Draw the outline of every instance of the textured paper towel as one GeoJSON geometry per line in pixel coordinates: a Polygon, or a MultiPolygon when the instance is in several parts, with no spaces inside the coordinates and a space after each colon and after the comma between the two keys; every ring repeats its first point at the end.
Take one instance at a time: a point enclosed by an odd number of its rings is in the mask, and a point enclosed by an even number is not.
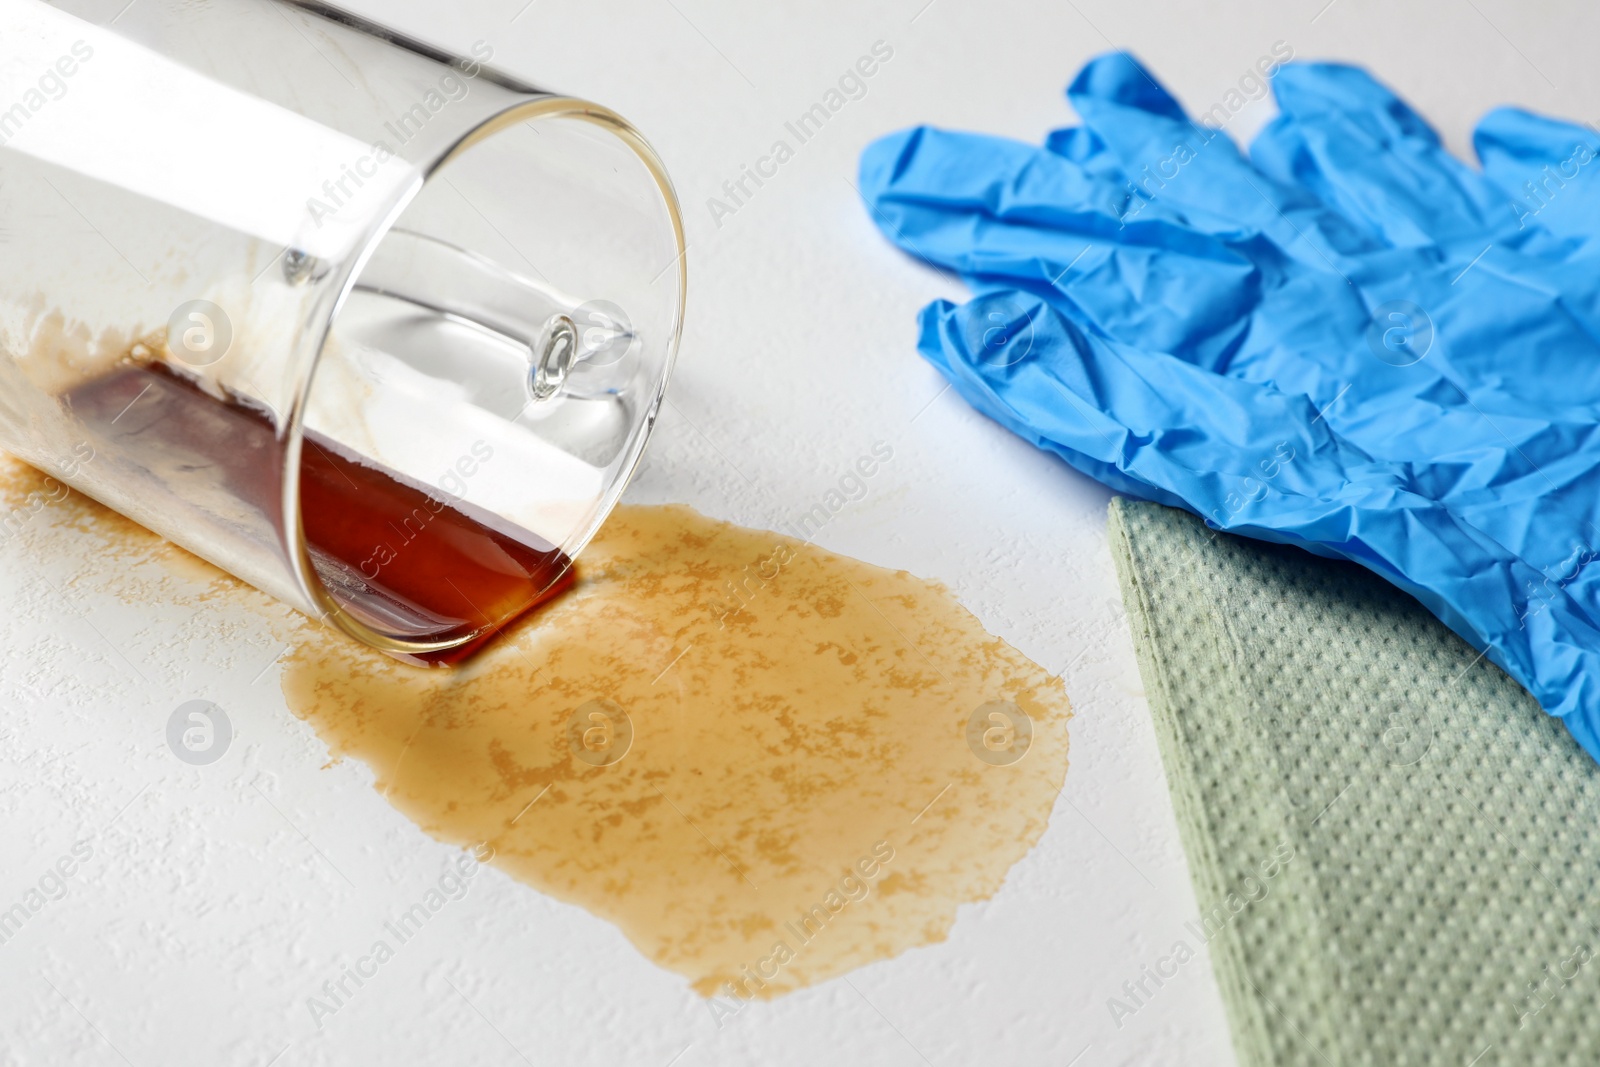
{"type": "Polygon", "coordinates": [[[1188,512],[1117,499],[1111,509],[1111,540],[1202,914],[1185,929],[1191,948],[1207,943],[1243,1064],[1591,1064],[1600,1061],[1600,1029],[1590,1024],[1600,981],[1595,920],[1600,910],[1600,769],[1528,695],[1409,598],[1356,566],[1216,533],[1188,512]],[[1287,848],[1293,855],[1264,878],[1263,867],[1287,848]]]}

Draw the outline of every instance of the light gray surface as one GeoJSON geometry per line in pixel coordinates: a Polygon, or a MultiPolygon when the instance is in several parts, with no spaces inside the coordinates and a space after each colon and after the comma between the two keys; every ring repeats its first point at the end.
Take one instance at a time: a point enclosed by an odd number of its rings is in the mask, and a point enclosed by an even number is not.
{"type": "MultiPolygon", "coordinates": [[[[1076,709],[1069,780],[1046,836],[992,901],[964,909],[949,940],[749,1011],[721,1031],[683,981],[648,964],[607,924],[489,871],[319,1031],[304,1000],[368,944],[384,920],[418,898],[452,854],[386,806],[359,765],[327,766],[322,742],[286,712],[267,664],[277,647],[269,622],[221,602],[194,608],[120,607],[107,569],[78,537],[43,520],[0,548],[0,595],[14,610],[0,625],[8,657],[0,671],[0,908],[19,898],[59,856],[125,809],[66,892],[0,949],[0,1064],[402,1063],[721,1064],[1230,1064],[1233,1054],[1210,970],[1191,965],[1119,1029],[1105,1001],[1170,947],[1196,911],[1104,541],[1105,492],[971,413],[913,353],[913,316],[924,302],[960,290],[895,253],[873,229],[852,188],[858,152],[874,135],[921,121],[1036,139],[1072,118],[1060,91],[1084,59],[1114,44],[1131,46],[1194,109],[1210,108],[1280,39],[1301,58],[1357,58],[1410,97],[1459,151],[1485,108],[1510,101],[1579,118],[1600,118],[1600,77],[1587,57],[1600,11],[1484,0],[1395,5],[1372,1],[1036,4],[914,0],[868,9],[838,1],[777,8],[696,0],[371,2],[350,6],[456,49],[490,41],[499,64],[545,85],[606,103],[639,124],[665,158],[686,206],[691,310],[670,404],[634,501],[680,501],[747,525],[775,527],[807,510],[876,439],[891,442],[896,457],[818,538],[828,548],[947,581],[991,629],[1066,678],[1076,709]],[[853,100],[733,215],[716,220],[707,204],[880,39],[895,52],[853,100]],[[239,735],[222,762],[198,769],[177,763],[161,736],[173,707],[198,696],[226,705],[239,735]]],[[[1259,103],[1235,118],[1229,132],[1249,133],[1269,112],[1259,103]]]]}

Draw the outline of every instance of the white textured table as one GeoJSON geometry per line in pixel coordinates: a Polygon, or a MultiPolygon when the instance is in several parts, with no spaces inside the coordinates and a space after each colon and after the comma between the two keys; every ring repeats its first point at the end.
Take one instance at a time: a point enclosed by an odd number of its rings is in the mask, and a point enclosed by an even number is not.
{"type": "MultiPolygon", "coordinates": [[[[0,912],[42,884],[55,894],[54,864],[79,850],[63,889],[0,946],[0,1064],[283,1065],[379,1063],[724,1064],[1221,1064],[1233,1061],[1222,1007],[1208,966],[1191,963],[1119,1026],[1106,1001],[1173,945],[1196,910],[1103,536],[1106,492],[970,412],[913,353],[913,315],[929,298],[961,294],[891,249],[872,228],[852,187],[859,149],[877,134],[922,121],[1037,139],[1071,118],[1060,92],[1083,59],[1116,43],[1135,49],[1194,109],[1210,108],[1280,41],[1301,57],[1358,59],[1406,93],[1460,151],[1482,110],[1508,100],[1582,119],[1600,117],[1600,76],[1578,44],[1600,37],[1600,11],[1569,3],[1517,8],[1510,0],[1223,2],[1203,5],[910,0],[869,9],[835,0],[783,9],[705,0],[366,1],[359,10],[461,51],[486,40],[499,63],[539,83],[607,103],[637,123],[665,156],[685,204],[690,242],[690,312],[678,375],[636,502],[680,501],[746,525],[775,528],[805,513],[877,439],[892,443],[894,458],[818,537],[827,548],[946,581],[991,630],[1065,677],[1076,707],[1069,778],[1047,834],[991,901],[964,908],[949,940],[754,1008],[722,1030],[682,980],[649,964],[608,924],[488,870],[333,1018],[316,1027],[304,1003],[388,916],[416,900],[456,852],[433,841],[379,798],[359,763],[330,765],[317,735],[287,713],[275,684],[271,620],[227,602],[128,607],[113,564],[47,517],[0,544],[3,662],[0,666],[0,912]],[[880,41],[893,54],[827,125],[738,203],[725,190],[855,63],[880,41]],[[195,697],[225,705],[238,734],[223,760],[203,768],[177,762],[163,739],[168,714],[195,697]]],[[[1229,125],[1237,136],[1260,126],[1271,105],[1252,102],[1229,125]]],[[[17,205],[0,191],[0,236],[17,205]]],[[[182,579],[149,577],[157,592],[182,579]]]]}

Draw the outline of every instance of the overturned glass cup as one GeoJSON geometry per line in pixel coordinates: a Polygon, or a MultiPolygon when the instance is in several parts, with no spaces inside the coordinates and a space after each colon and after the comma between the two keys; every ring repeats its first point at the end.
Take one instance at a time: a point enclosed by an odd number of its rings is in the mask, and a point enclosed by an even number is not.
{"type": "Polygon", "coordinates": [[[487,42],[455,57],[327,6],[284,0],[0,0],[0,446],[220,567],[384,652],[422,664],[455,662],[570,581],[572,562],[617,501],[649,438],[679,341],[686,277],[679,205],[658,157],[631,126],[606,108],[532,88],[494,69],[487,42]]]}

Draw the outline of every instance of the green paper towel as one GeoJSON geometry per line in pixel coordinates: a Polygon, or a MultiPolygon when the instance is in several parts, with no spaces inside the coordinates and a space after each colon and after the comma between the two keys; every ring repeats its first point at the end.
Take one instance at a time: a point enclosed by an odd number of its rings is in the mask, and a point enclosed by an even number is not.
{"type": "MultiPolygon", "coordinates": [[[[1202,916],[1186,928],[1191,945],[1205,937],[1227,1008],[1242,1065],[1598,1064],[1600,1056],[1600,769],[1523,690],[1405,595],[1357,566],[1215,532],[1184,511],[1118,499],[1111,507],[1110,538],[1202,916]]],[[[1119,1022],[1142,1008],[1136,990],[1107,1004],[1119,1022]]]]}

